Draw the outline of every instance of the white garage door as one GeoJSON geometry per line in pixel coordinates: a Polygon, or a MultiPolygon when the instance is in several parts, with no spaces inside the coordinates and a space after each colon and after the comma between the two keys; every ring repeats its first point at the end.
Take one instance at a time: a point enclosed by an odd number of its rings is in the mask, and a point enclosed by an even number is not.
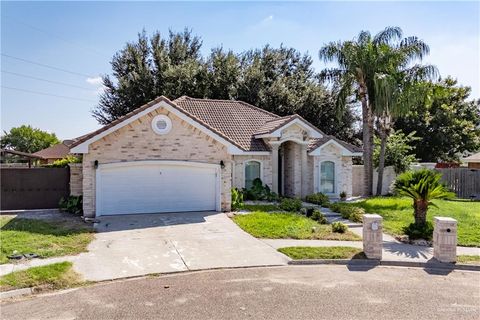
{"type": "Polygon", "coordinates": [[[96,206],[97,216],[104,215],[132,214],[166,212],[205,211],[213,211],[217,209],[218,198],[219,194],[217,178],[218,165],[176,161],[138,161],[100,165],[97,170],[96,206]]]}

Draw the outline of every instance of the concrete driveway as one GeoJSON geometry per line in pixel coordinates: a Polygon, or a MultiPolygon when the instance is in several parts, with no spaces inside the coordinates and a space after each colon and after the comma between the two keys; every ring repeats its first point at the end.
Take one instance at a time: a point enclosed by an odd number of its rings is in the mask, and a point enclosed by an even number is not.
{"type": "Polygon", "coordinates": [[[287,258],[265,243],[254,238],[239,228],[224,213],[188,213],[130,215],[101,217],[96,227],[97,231],[96,238],[88,247],[89,252],[79,255],[74,262],[74,267],[76,271],[83,275],[86,280],[98,281],[156,273],[164,273],[215,268],[278,265],[284,265],[288,262],[287,258]]]}

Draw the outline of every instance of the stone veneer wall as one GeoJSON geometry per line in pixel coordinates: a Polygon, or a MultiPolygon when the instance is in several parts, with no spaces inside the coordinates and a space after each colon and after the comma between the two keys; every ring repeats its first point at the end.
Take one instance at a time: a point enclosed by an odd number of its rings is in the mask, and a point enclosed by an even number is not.
{"type": "Polygon", "coordinates": [[[100,164],[127,161],[150,160],[182,160],[218,164],[223,160],[226,166],[222,171],[221,184],[221,210],[230,211],[231,199],[230,189],[232,184],[232,157],[227,152],[227,148],[215,140],[206,135],[193,126],[182,120],[175,115],[163,109],[158,109],[150,113],[93,143],[89,147],[89,153],[83,155],[83,203],[84,215],[88,217],[95,217],[95,176],[94,161],[97,160],[100,164]],[[151,128],[151,119],[158,114],[167,114],[172,121],[172,129],[167,135],[157,135],[151,128]]]}
{"type": "Polygon", "coordinates": [[[70,195],[73,196],[79,196],[83,195],[83,181],[82,164],[80,163],[71,163],[69,164],[70,170],[70,195]]]}
{"type": "Polygon", "coordinates": [[[233,155],[233,167],[234,165],[233,174],[233,186],[237,188],[241,189],[245,187],[244,170],[244,166],[245,162],[252,160],[256,160],[261,162],[262,171],[263,175],[261,178],[263,183],[268,185],[272,189],[272,162],[271,155],[259,156],[251,156],[233,155]]]}
{"type": "Polygon", "coordinates": [[[314,156],[313,164],[314,168],[313,172],[314,184],[314,192],[320,192],[320,163],[323,161],[331,161],[335,163],[335,193],[331,196],[338,197],[341,192],[344,191],[347,193],[347,197],[352,197],[352,161],[351,157],[343,157],[339,148],[333,145],[328,145],[321,150],[322,154],[318,156],[314,156]]]}
{"type": "MultiPolygon", "coordinates": [[[[363,195],[364,191],[364,169],[363,165],[353,165],[353,176],[352,180],[353,190],[353,195],[358,196],[363,195]]],[[[382,195],[385,195],[391,192],[391,187],[397,176],[394,170],[393,166],[388,166],[384,168],[384,172],[382,190],[382,195]]],[[[378,174],[377,170],[374,170],[373,179],[373,194],[376,195],[377,184],[378,174]]]]}

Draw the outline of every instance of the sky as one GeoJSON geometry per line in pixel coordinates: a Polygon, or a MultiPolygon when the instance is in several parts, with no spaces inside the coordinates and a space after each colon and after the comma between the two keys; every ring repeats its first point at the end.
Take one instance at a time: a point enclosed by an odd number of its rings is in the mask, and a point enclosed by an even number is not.
{"type": "Polygon", "coordinates": [[[149,35],[157,30],[166,35],[169,29],[180,31],[187,27],[203,39],[203,52],[206,56],[211,49],[219,46],[239,52],[269,44],[277,48],[281,43],[313,56],[315,70],[319,71],[326,66],[318,59],[318,51],[326,42],[353,39],[360,30],[368,30],[373,34],[389,26],[400,26],[405,36],[416,35],[430,45],[430,54],[424,61],[437,66],[442,77],[453,76],[460,84],[472,87],[472,98],[480,98],[480,2],[245,2],[9,2],[1,1],[1,131],[25,124],[54,133],[61,139],[70,139],[100,128],[90,111],[96,106],[102,89],[100,76],[111,73],[110,61],[112,56],[128,42],[136,39],[138,33],[144,28],[149,35]]]}

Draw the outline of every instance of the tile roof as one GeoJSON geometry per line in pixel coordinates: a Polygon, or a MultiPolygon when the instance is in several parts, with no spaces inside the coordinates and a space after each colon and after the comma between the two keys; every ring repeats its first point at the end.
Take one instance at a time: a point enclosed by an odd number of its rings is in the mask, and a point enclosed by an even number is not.
{"type": "Polygon", "coordinates": [[[176,105],[216,130],[246,151],[268,151],[269,149],[261,139],[255,139],[254,136],[260,126],[261,128],[266,122],[281,118],[279,116],[241,101],[225,100],[197,99],[184,96],[173,101],[176,105]]]}
{"type": "Polygon", "coordinates": [[[294,115],[291,115],[287,116],[278,118],[268,121],[262,126],[256,130],[255,135],[258,135],[270,133],[274,131],[278,128],[289,122],[293,117],[294,119],[294,115]]]}
{"type": "Polygon", "coordinates": [[[362,152],[362,149],[330,136],[326,135],[298,115],[293,115],[282,117],[241,101],[226,100],[201,99],[184,96],[172,101],[163,96],[161,96],[150,102],[119,118],[107,125],[95,131],[74,139],[72,143],[69,147],[72,148],[132,117],[146,109],[162,101],[166,102],[170,105],[190,118],[198,122],[221,137],[245,151],[270,151],[269,146],[264,143],[262,139],[257,139],[253,136],[264,133],[269,133],[286,124],[294,119],[299,118],[318,131],[324,136],[322,139],[312,139],[308,151],[312,151],[332,139],[333,139],[348,149],[353,152],[362,152]]]}
{"type": "Polygon", "coordinates": [[[58,144],[57,144],[47,148],[41,150],[34,153],[32,154],[41,157],[44,159],[61,159],[67,156],[70,152],[70,148],[63,142],[58,144]]]}
{"type": "Polygon", "coordinates": [[[333,140],[337,142],[351,152],[355,153],[359,153],[363,152],[363,149],[339,139],[335,138],[334,136],[324,135],[324,137],[320,139],[311,139],[311,140],[307,150],[312,151],[316,149],[325,144],[331,140],[333,140]]]}

